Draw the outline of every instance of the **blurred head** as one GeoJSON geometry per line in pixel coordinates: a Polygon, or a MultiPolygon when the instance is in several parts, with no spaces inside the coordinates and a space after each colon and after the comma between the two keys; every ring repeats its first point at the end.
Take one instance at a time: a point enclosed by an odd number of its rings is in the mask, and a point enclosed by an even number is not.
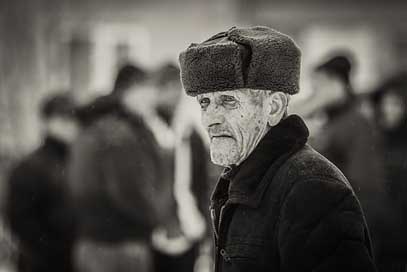
{"type": "Polygon", "coordinates": [[[75,140],[79,129],[79,125],[76,116],[76,104],[73,98],[68,94],[60,94],[47,98],[42,106],[41,111],[41,115],[45,131],[47,135],[55,138],[68,144],[75,140]]]}
{"type": "Polygon", "coordinates": [[[375,116],[378,123],[384,130],[393,131],[398,131],[399,129],[406,130],[407,126],[407,73],[403,71],[393,75],[386,80],[370,95],[370,99],[374,106],[376,115],[375,116]]]}
{"type": "Polygon", "coordinates": [[[169,114],[173,112],[180,99],[182,87],[180,79],[180,70],[175,64],[169,63],[160,68],[157,73],[156,80],[157,87],[159,92],[157,99],[157,105],[160,111],[163,111],[169,114]]]}
{"type": "Polygon", "coordinates": [[[380,122],[382,126],[386,129],[392,129],[400,127],[406,118],[406,104],[405,97],[401,95],[395,90],[390,90],[383,94],[379,103],[379,110],[381,114],[380,118],[381,118],[380,122]]]}
{"type": "Polygon", "coordinates": [[[288,102],[288,95],[282,92],[274,92],[261,90],[245,89],[240,89],[229,91],[221,91],[212,93],[198,94],[197,99],[201,107],[202,115],[202,122],[208,133],[210,138],[211,159],[216,164],[223,166],[238,165],[247,158],[270,128],[278,124],[286,113],[288,102]]]}
{"type": "Polygon", "coordinates": [[[328,61],[317,66],[312,73],[311,82],[313,90],[315,91],[317,95],[323,95],[326,99],[326,107],[334,104],[342,104],[346,102],[349,98],[353,96],[353,91],[351,87],[350,81],[351,63],[350,58],[346,56],[339,55],[332,58],[328,60],[328,61]]]}
{"type": "Polygon", "coordinates": [[[124,107],[131,112],[136,113],[143,115],[147,114],[152,111],[155,105],[156,101],[157,92],[154,86],[151,78],[149,74],[144,70],[142,68],[127,64],[120,69],[117,76],[112,94],[120,98],[118,99],[124,107]]]}

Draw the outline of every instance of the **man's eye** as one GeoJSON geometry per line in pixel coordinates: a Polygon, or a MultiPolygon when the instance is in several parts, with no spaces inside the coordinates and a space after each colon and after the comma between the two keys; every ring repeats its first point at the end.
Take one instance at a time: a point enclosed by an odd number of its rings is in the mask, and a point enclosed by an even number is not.
{"type": "Polygon", "coordinates": [[[237,101],[233,96],[222,96],[222,101],[224,104],[231,105],[235,105],[237,101]]]}
{"type": "Polygon", "coordinates": [[[209,107],[210,101],[208,98],[203,98],[199,100],[199,105],[200,103],[201,108],[206,108],[208,105],[209,107]]]}

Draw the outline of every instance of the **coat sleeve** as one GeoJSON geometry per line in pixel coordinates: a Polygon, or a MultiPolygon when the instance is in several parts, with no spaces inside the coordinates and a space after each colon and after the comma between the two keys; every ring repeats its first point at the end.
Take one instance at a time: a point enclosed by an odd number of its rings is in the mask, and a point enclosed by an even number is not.
{"type": "Polygon", "coordinates": [[[278,243],[281,261],[281,271],[313,271],[317,272],[334,271],[375,271],[370,245],[369,237],[363,214],[358,201],[351,189],[337,181],[308,180],[296,183],[286,198],[282,207],[280,226],[278,236],[278,243]]]}

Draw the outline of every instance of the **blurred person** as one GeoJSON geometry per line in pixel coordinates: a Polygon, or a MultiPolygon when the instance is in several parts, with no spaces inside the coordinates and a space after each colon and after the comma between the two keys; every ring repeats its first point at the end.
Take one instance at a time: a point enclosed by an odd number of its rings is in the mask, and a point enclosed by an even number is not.
{"type": "Polygon", "coordinates": [[[156,91],[153,87],[151,77],[145,70],[129,64],[119,69],[112,93],[95,101],[80,111],[86,127],[74,146],[70,176],[70,185],[79,215],[79,229],[82,241],[79,251],[79,262],[84,271],[127,271],[131,269],[139,271],[150,271],[150,241],[153,230],[168,220],[171,198],[169,180],[162,163],[161,152],[155,136],[152,131],[150,120],[154,115],[156,91]]]}
{"type": "Polygon", "coordinates": [[[110,114],[117,106],[118,102],[118,98],[110,93],[106,95],[98,96],[89,102],[79,106],[77,110],[77,114],[80,124],[83,129],[87,129],[91,127],[95,122],[99,120],[104,116],[110,114]]]}
{"type": "Polygon", "coordinates": [[[367,226],[358,200],[344,175],[330,162],[307,145],[308,129],[299,116],[287,114],[289,97],[299,92],[300,50],[290,37],[267,27],[233,28],[217,34],[204,42],[191,44],[180,56],[182,81],[187,95],[196,96],[201,107],[202,122],[210,137],[210,153],[213,163],[226,167],[212,195],[211,208],[215,241],[215,271],[375,271],[367,226]]]}
{"type": "Polygon", "coordinates": [[[379,134],[376,128],[372,126],[360,110],[359,103],[354,92],[350,81],[351,63],[350,57],[343,55],[338,55],[319,65],[315,68],[312,77],[312,83],[315,96],[319,96],[323,104],[315,109],[315,112],[324,112],[326,115],[326,124],[319,137],[319,147],[317,144],[317,149],[340,168],[350,180],[355,191],[358,195],[363,205],[365,197],[369,199],[369,190],[381,190],[381,186],[383,181],[383,173],[380,158],[380,141],[379,134]],[[361,192],[362,188],[368,190],[361,192]]]}
{"type": "Polygon", "coordinates": [[[407,112],[406,108],[407,100],[406,102],[407,94],[407,75],[406,71],[401,73],[397,74],[384,82],[378,89],[374,91],[371,97],[376,110],[376,119],[378,124],[383,131],[390,133],[399,131],[404,132],[406,125],[406,118],[407,112]]]}
{"type": "Polygon", "coordinates": [[[67,94],[58,94],[47,99],[41,107],[41,116],[44,129],[44,140],[40,147],[21,161],[11,172],[9,179],[5,215],[11,230],[17,240],[19,250],[17,264],[17,270],[22,272],[33,271],[43,272],[48,271],[64,271],[69,272],[73,271],[73,247],[76,236],[75,217],[67,189],[67,166],[70,156],[70,145],[75,140],[78,130],[78,126],[75,114],[75,104],[72,98],[67,94]]]}
{"type": "Polygon", "coordinates": [[[164,64],[160,67],[156,73],[156,84],[159,91],[159,95],[157,97],[157,108],[156,110],[158,114],[168,125],[172,125],[174,117],[177,107],[181,101],[182,95],[182,86],[180,80],[180,72],[178,67],[174,63],[169,62],[164,64]]]}
{"type": "Polygon", "coordinates": [[[360,201],[363,209],[371,232],[376,258],[381,270],[385,271],[381,263],[384,252],[388,247],[388,241],[392,239],[391,234],[399,224],[394,204],[386,192],[385,175],[382,158],[382,139],[376,124],[368,117],[372,115],[366,108],[366,103],[362,103],[355,95],[350,79],[350,75],[352,67],[351,57],[345,54],[334,56],[316,67],[313,74],[312,81],[315,94],[322,103],[313,110],[317,112],[324,112],[327,117],[326,123],[315,137],[315,148],[340,168],[348,178],[360,201]]]}
{"type": "Polygon", "coordinates": [[[383,162],[386,172],[386,188],[392,199],[396,202],[398,209],[398,214],[402,223],[400,226],[400,230],[397,242],[392,245],[392,248],[402,254],[404,261],[407,262],[407,255],[404,254],[407,247],[407,236],[404,229],[407,225],[407,159],[406,161],[407,148],[407,73],[401,73],[392,77],[384,83],[376,90],[372,96],[374,105],[376,106],[375,119],[382,132],[384,139],[383,162]]]}
{"type": "Polygon", "coordinates": [[[210,182],[209,179],[209,155],[201,135],[195,126],[190,126],[190,124],[185,124],[185,103],[181,97],[182,91],[179,68],[171,63],[162,66],[157,73],[157,86],[159,90],[157,109],[158,116],[165,122],[167,133],[161,132],[157,132],[163,135],[167,135],[166,139],[172,139],[172,143],[168,145],[162,145],[162,148],[167,150],[172,174],[174,178],[173,185],[174,194],[176,202],[176,214],[178,218],[182,234],[188,239],[189,243],[188,247],[182,252],[172,253],[170,246],[168,252],[165,250],[156,250],[155,255],[155,271],[194,271],[194,267],[199,254],[200,247],[207,236],[208,225],[210,226],[207,209],[209,205],[208,199],[210,182]],[[167,136],[172,133],[172,137],[167,136]]]}
{"type": "Polygon", "coordinates": [[[404,95],[402,92],[405,90],[388,89],[382,96],[380,101],[379,110],[381,114],[379,118],[379,122],[384,131],[391,133],[397,131],[404,132],[406,123],[405,122],[405,108],[406,104],[404,95]]]}

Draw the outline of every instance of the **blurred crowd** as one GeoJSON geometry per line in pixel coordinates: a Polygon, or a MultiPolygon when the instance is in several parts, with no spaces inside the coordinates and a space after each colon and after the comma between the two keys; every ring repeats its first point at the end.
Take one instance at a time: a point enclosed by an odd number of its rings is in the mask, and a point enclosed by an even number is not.
{"type": "Polygon", "coordinates": [[[210,229],[207,213],[211,183],[220,170],[209,164],[208,152],[202,133],[196,124],[183,117],[188,113],[182,109],[187,103],[181,97],[181,86],[178,66],[168,63],[156,71],[151,72],[127,63],[118,71],[114,87],[110,94],[98,98],[86,105],[78,105],[68,91],[45,99],[41,109],[44,134],[43,145],[16,165],[9,175],[5,213],[6,219],[18,243],[18,254],[16,260],[17,271],[190,271],[210,266],[210,229]]]}
{"type": "Polygon", "coordinates": [[[341,52],[315,66],[311,76],[313,95],[296,107],[296,111],[306,117],[312,136],[311,145],[330,160],[345,174],[358,197],[364,211],[367,223],[369,227],[377,264],[379,271],[405,271],[407,240],[405,232],[407,220],[407,187],[405,181],[407,174],[405,155],[407,151],[405,137],[407,130],[406,116],[407,90],[407,78],[405,72],[395,75],[388,79],[375,89],[363,94],[356,94],[351,82],[352,68],[354,64],[353,56],[346,52],[341,52]]]}
{"type": "MultiPolygon", "coordinates": [[[[76,102],[69,91],[59,93],[45,99],[40,110],[44,139],[40,147],[12,167],[8,174],[5,198],[4,218],[17,245],[15,265],[17,271],[78,271],[82,272],[139,271],[211,271],[212,255],[211,228],[208,208],[211,191],[221,170],[210,163],[206,136],[199,125],[199,116],[189,110],[193,102],[183,94],[177,64],[167,63],[152,72],[129,62],[119,69],[111,92],[83,105],[76,102]]],[[[407,184],[403,184],[407,176],[407,140],[407,74],[401,73],[390,78],[369,92],[361,95],[353,89],[351,81],[353,57],[344,51],[319,62],[312,72],[312,94],[304,101],[294,101],[291,111],[305,118],[311,132],[313,147],[337,165],[351,182],[365,212],[366,220],[370,229],[376,260],[380,271],[404,271],[407,260],[407,184]]]]}

